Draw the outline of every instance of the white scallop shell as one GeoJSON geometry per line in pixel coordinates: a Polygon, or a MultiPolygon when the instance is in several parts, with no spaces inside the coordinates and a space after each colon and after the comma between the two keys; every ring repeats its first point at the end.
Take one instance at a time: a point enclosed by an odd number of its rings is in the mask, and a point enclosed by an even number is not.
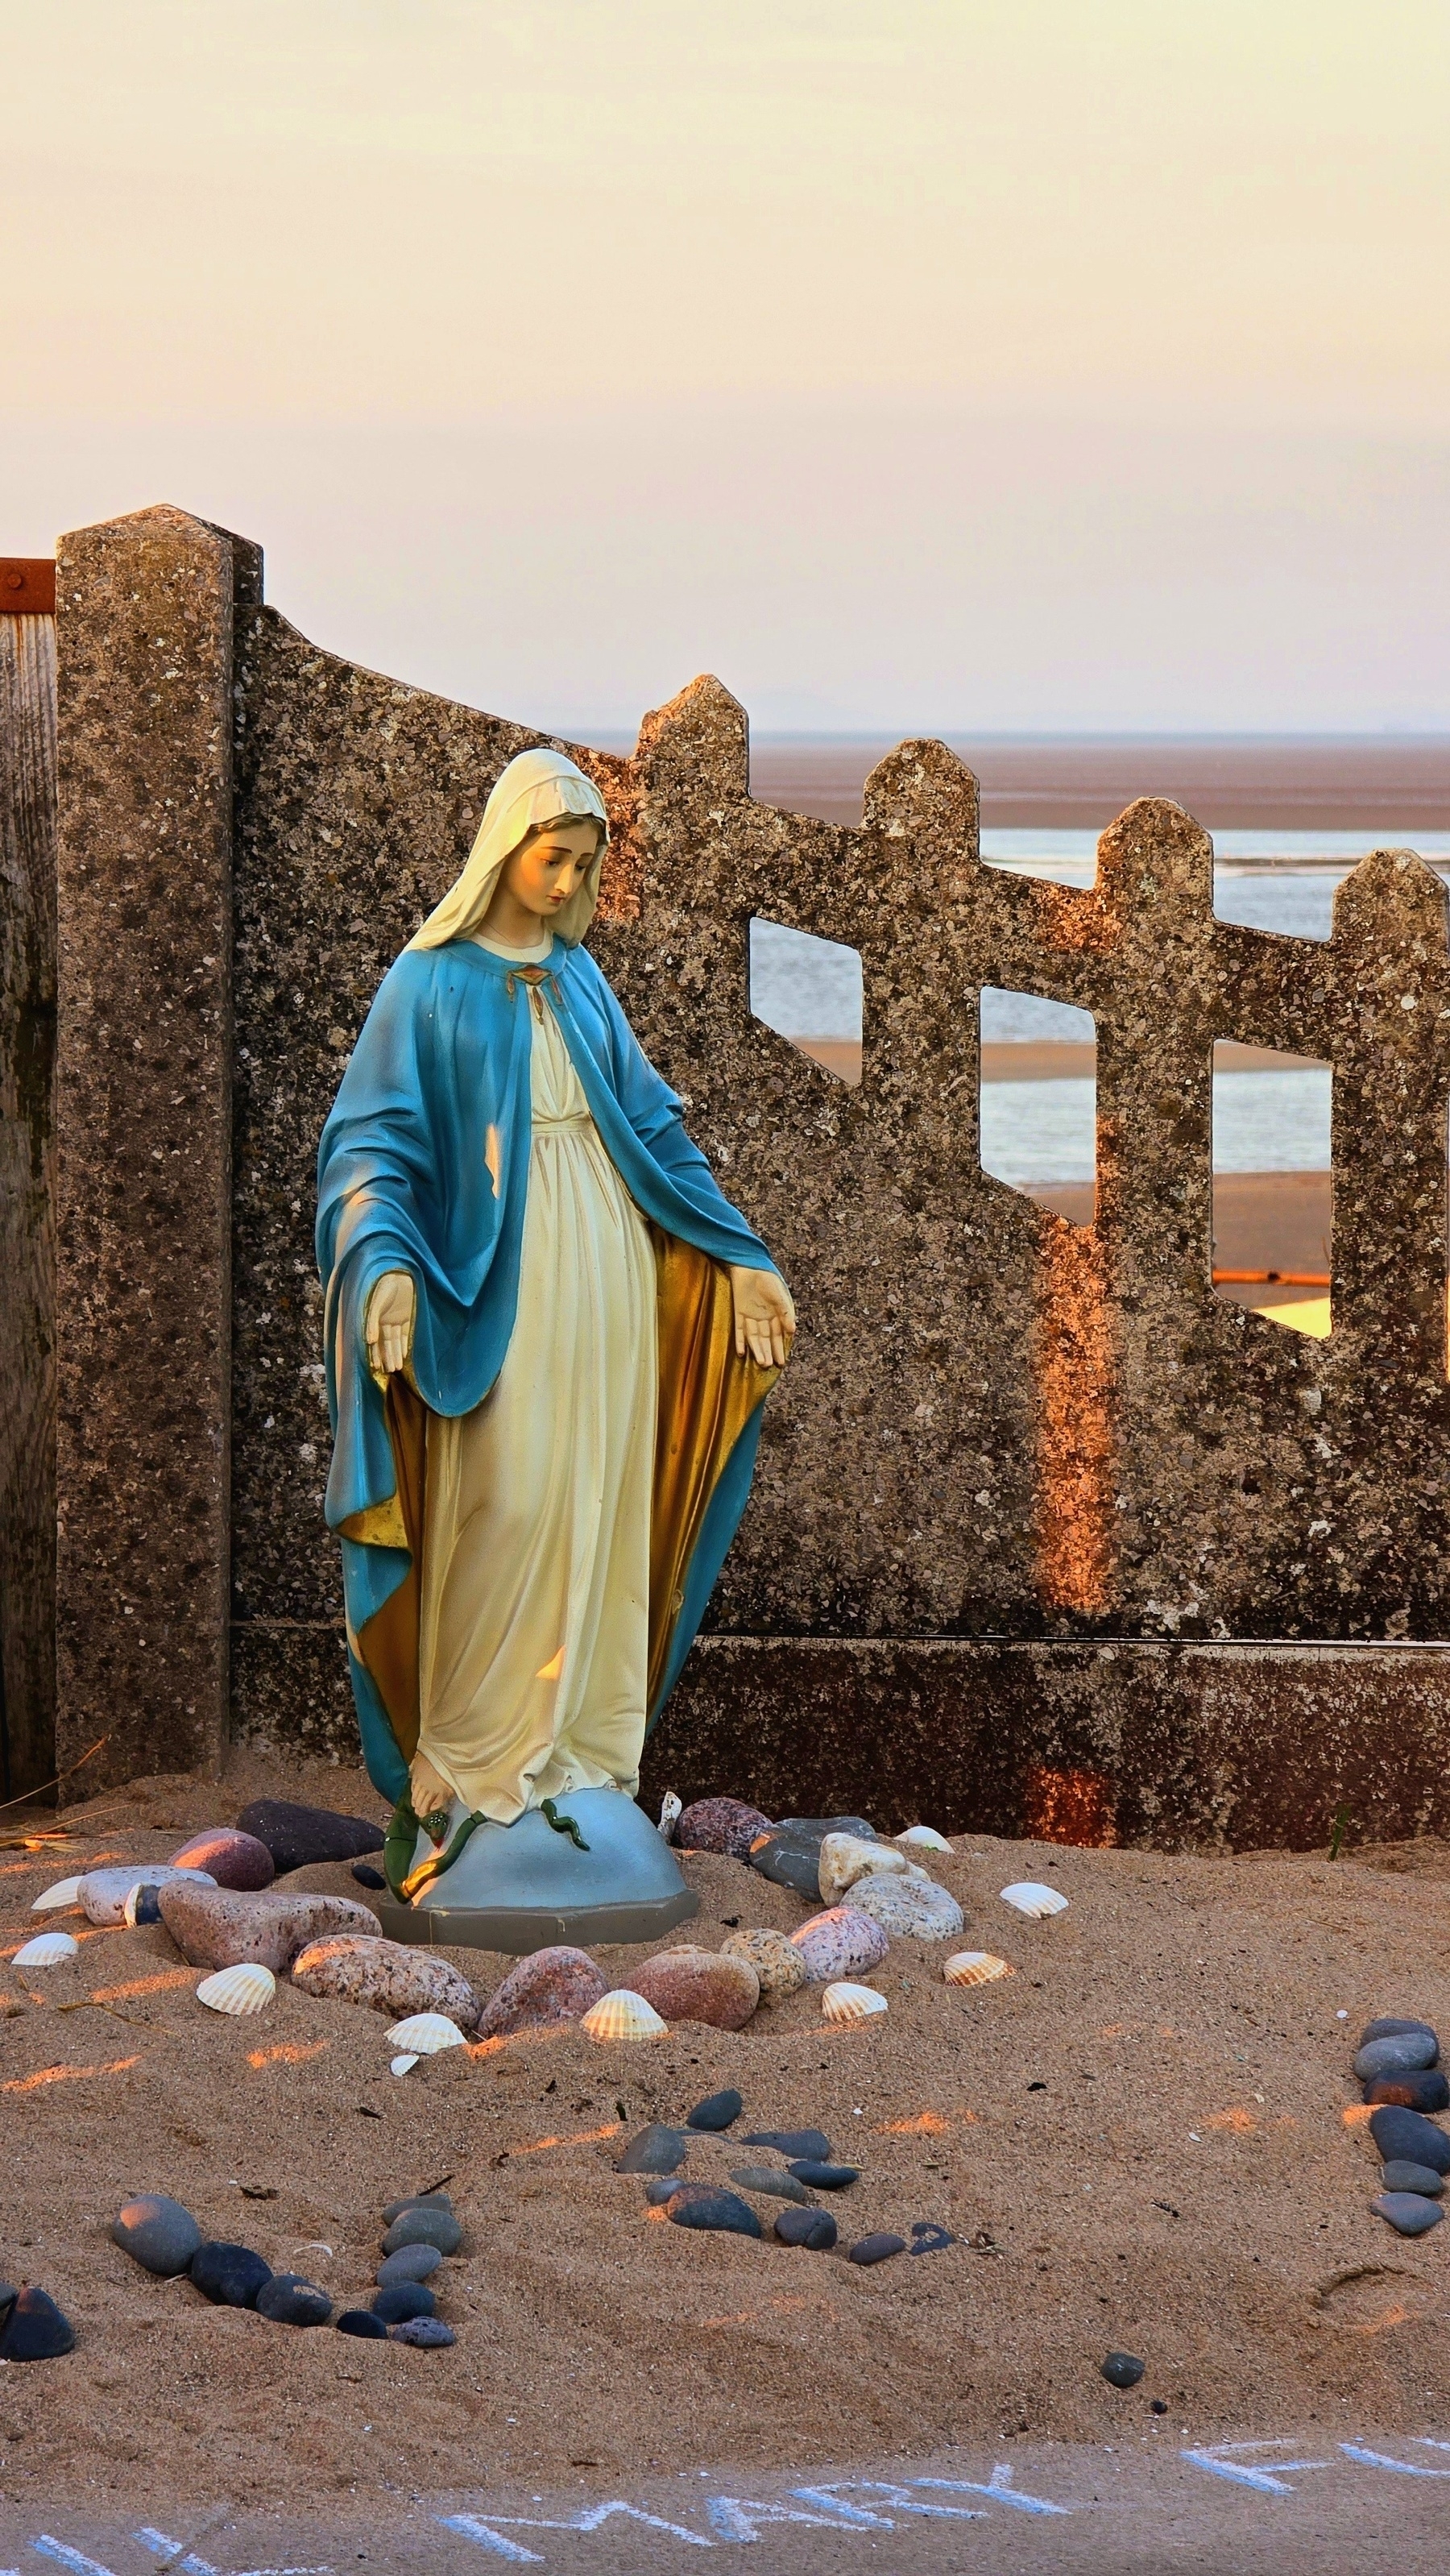
{"type": "Polygon", "coordinates": [[[952,1848],[950,1841],[932,1828],[919,1824],[906,1829],[893,1838],[898,1845],[932,1850],[950,1855],[952,1848]]]}
{"type": "Polygon", "coordinates": [[[75,1959],[78,1955],[79,1944],[71,1935],[61,1932],[42,1933],[31,1939],[16,1952],[12,1964],[18,1968],[37,1968],[53,1966],[75,1959]]]}
{"type": "Polygon", "coordinates": [[[855,1983],[839,1982],[826,1986],[822,1998],[823,2017],[832,2024],[841,2025],[857,2024],[888,2010],[887,1998],[875,1990],[855,1983]]]}
{"type": "Polygon", "coordinates": [[[646,2040],[666,2035],[668,2025],[644,1997],[627,1988],[608,1992],[582,2016],[580,2026],[589,2037],[597,2042],[646,2040]]]}
{"type": "Polygon", "coordinates": [[[420,2061],[417,2053],[403,2053],[393,2057],[390,2064],[390,2071],[394,2077],[403,2077],[420,2061]]]}
{"type": "Polygon", "coordinates": [[[401,2050],[418,2056],[436,2053],[451,2047],[465,2044],[464,2035],[454,2021],[439,2013],[425,2012],[407,2018],[390,2028],[386,2036],[401,2050]]]}
{"type": "Polygon", "coordinates": [[[71,1876],[46,1889],[33,1900],[30,1910],[34,1912],[47,1912],[76,1906],[79,1902],[80,1876],[71,1876]]]}
{"type": "Polygon", "coordinates": [[[973,1987],[1009,1976],[1015,1972],[1008,1963],[992,1954],[984,1952],[967,1951],[954,1954],[945,1961],[943,1970],[944,1980],[955,1985],[973,1987]]]}
{"type": "Polygon", "coordinates": [[[273,2000],[277,1983],[272,1972],[260,1963],[245,1963],[225,1968],[205,1978],[195,1990],[196,2000],[211,2010],[239,2017],[259,2013],[273,2000]]]}
{"type": "Polygon", "coordinates": [[[1001,1899],[1023,1915],[1033,1919],[1042,1919],[1067,1910],[1069,1900],[1056,1888],[1033,1882],[1014,1883],[1000,1891],[1001,1899]]]}

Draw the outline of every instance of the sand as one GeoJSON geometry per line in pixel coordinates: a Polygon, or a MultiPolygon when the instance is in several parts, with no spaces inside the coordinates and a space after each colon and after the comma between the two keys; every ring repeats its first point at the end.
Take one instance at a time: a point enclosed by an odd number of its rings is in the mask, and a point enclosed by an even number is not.
{"type": "MultiPolygon", "coordinates": [[[[533,2478],[553,2484],[722,2462],[919,2455],[959,2439],[1112,2440],[1160,2397],[1196,2437],[1423,2426],[1446,2391],[1450,2226],[1406,2244],[1369,2213],[1377,2167],[1347,2074],[1354,2033],[1375,2012],[1422,2013],[1450,2028],[1450,1846],[1426,1842],[1339,1862],[1281,1854],[1203,1860],[965,1837],[937,1869],[967,1910],[965,1945],[996,1950],[1017,1973],[970,1993],[944,1986],[939,1948],[897,1942],[875,1979],[891,2010],[853,2035],[827,2032],[810,1991],[734,2035],[682,2026],[651,2046],[597,2048],[576,2031],[439,2057],[394,2080],[382,2016],[282,1989],[264,2017],[234,2024],[204,2012],[163,1928],[91,1933],[73,1967],[25,1973],[4,1962],[0,2082],[8,2145],[0,2272],[47,2287],[77,2325],[78,2349],[64,2361],[0,2373],[0,2493],[116,2508],[130,2500],[320,2503],[533,2478]],[[839,2258],[680,2230],[647,2210],[642,2182],[611,2170],[622,2140],[728,2083],[747,2099],[739,2129],[819,2124],[864,2176],[835,2206],[844,2237],[938,2219],[960,2240],[948,2251],[860,2271],[839,2258]],[[343,2305],[366,2295],[386,2199],[445,2181],[466,2224],[463,2254],[441,2277],[455,2348],[430,2354],[274,2326],[145,2275],[109,2241],[116,2206],[141,2190],[175,2194],[210,2231],[323,2283],[343,2305]],[[1070,1910],[1040,1926],[1011,1914],[997,1891],[1023,1875],[1060,1885],[1070,1910]],[[1098,2376],[1110,2345],[1142,2354],[1148,2376],[1125,2398],[1098,2376]]],[[[155,1859],[262,1790],[380,1814],[361,1774],[239,1761],[224,1785],[157,1780],[68,1812],[70,1852],[0,1854],[0,1950],[31,1932],[30,1896],[98,1854],[155,1859]]],[[[702,1901],[692,1937],[715,1946],[733,1921],[793,1927],[808,1908],[735,1863],[701,1855],[683,1864],[702,1901]]],[[[703,2137],[689,2151],[691,2176],[724,2179],[743,2148],[703,2137]]],[[[342,1865],[299,1873],[297,1884],[360,1893],[342,1865]]],[[[509,1963],[459,1951],[456,1963],[488,1989],[509,1963]]],[[[600,1956],[623,1982],[631,1953],[600,1956]]]]}

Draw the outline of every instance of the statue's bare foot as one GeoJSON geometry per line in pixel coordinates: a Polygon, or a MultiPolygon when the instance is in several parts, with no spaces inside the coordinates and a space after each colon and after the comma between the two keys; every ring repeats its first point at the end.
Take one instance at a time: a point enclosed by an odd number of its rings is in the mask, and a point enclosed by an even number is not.
{"type": "Polygon", "coordinates": [[[410,1770],[410,1795],[413,1809],[435,1844],[440,1844],[445,1837],[453,1793],[424,1755],[418,1754],[415,1758],[410,1770]]]}

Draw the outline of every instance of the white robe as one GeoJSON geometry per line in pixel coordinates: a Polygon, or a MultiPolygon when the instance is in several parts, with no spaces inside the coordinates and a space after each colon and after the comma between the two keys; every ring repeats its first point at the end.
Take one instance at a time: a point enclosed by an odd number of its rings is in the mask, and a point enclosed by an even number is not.
{"type": "MultiPolygon", "coordinates": [[[[657,1399],[656,1264],[648,1227],[614,1167],[592,1118],[546,992],[530,995],[532,1136],[516,1322],[500,1375],[480,1406],[458,1419],[429,1415],[421,1608],[419,1749],[466,1807],[508,1824],[528,1807],[583,1787],[637,1788],[646,1716],[649,1539],[657,1399]]],[[[523,963],[546,963],[547,949],[521,952],[484,938],[492,952],[523,963]]]]}

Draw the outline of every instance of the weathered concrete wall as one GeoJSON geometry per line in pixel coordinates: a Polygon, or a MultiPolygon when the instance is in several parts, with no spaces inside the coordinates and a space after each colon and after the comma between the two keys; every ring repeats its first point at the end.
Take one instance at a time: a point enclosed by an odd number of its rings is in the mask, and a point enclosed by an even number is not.
{"type": "MultiPolygon", "coordinates": [[[[751,1744],[796,1742],[798,1778],[845,1779],[838,1748],[811,1770],[812,1674],[872,1671],[872,1689],[840,1683],[865,1763],[895,1764],[890,1709],[911,1701],[927,1639],[936,1675],[957,1662],[917,1740],[949,1728],[966,1752],[941,1795],[963,1798],[997,1726],[1043,1737],[1002,1654],[962,1640],[1038,1639],[1088,1680],[1103,1757],[1139,1770],[1111,1786],[1121,1831],[1143,1830],[1182,1769],[1170,1735],[1132,1722],[1124,1668],[1087,1641],[1108,1638],[1434,1638],[1446,1625],[1445,1149],[1450,997],[1444,890],[1413,856],[1380,853],[1342,888],[1329,945],[1273,938],[1215,922],[1208,838],[1172,804],[1137,804],[1103,838],[1097,887],[1082,894],[980,866],[973,779],[939,744],[905,744],[873,774],[859,833],[752,802],[743,710],[706,680],[646,723],[632,762],[586,753],[619,826],[593,947],[726,1186],[777,1253],[801,1309],[796,1358],[768,1413],[756,1493],[709,1614],[713,1630],[757,1645],[703,1644],[666,1722],[659,1756],[692,1782],[749,1769],[751,1744]],[[1331,1058],[1335,1066],[1335,1336],[1311,1343],[1211,1294],[1211,1046],[1220,1036],[1331,1058]],[[985,982],[1082,1004],[1098,1016],[1098,1223],[1075,1230],[982,1175],[977,1162],[977,992],[985,982]],[[747,950],[753,914],[853,945],[865,961],[864,1080],[851,1090],[749,1016],[747,950]]],[[[219,607],[190,631],[194,670],[235,691],[233,1353],[230,1531],[215,1487],[182,1480],[156,1596],[178,1591],[176,1532],[190,1507],[199,1563],[231,1567],[233,1726],[251,1738],[352,1751],[336,1562],[320,1516],[327,1446],[311,1238],[316,1137],[377,981],[464,858],[493,778],[536,735],[351,667],[249,604],[233,652],[219,607]]],[[[133,588],[163,542],[200,553],[224,541],[171,514],[147,514],[77,551],[78,726],[96,777],[150,835],[164,823],[169,758],[199,762],[201,695],[168,712],[147,635],[164,624],[129,605],[116,548],[131,550],[133,588]]],[[[1369,1725],[1361,1665],[1318,1658],[1282,1734],[1284,1832],[1317,1838],[1323,1782],[1293,1756],[1294,1728],[1369,1725]]],[[[85,920],[88,959],[111,941],[172,997],[119,856],[85,920]]],[[[116,1117],[131,1151],[112,1016],[93,1007],[84,1032],[93,1133],[116,1117]]],[[[1438,1759],[1438,1658],[1426,1662],[1405,1705],[1404,1780],[1438,1759]]],[[[1203,1776],[1172,1813],[1215,1830],[1214,1729],[1173,1686],[1203,1776]]],[[[126,1263],[95,1291],[93,1347],[132,1293],[126,1263]]],[[[209,1213],[221,1205],[220,1088],[208,1075],[209,1213]]],[[[143,1674],[110,1643],[94,1699],[143,1674]]],[[[768,1803],[801,1805],[784,1748],[768,1803]]],[[[181,1199],[153,1211],[169,1242],[193,1213],[181,1199]]],[[[216,1370],[197,1379],[192,1411],[222,1403],[216,1370]]],[[[210,814],[229,794],[208,733],[210,814]]],[[[1257,1762],[1250,1731],[1233,1732],[1231,1764],[1257,1762]]],[[[220,1254],[204,1274],[212,1341],[220,1254]]],[[[196,883],[219,885],[211,839],[196,883]]]]}

